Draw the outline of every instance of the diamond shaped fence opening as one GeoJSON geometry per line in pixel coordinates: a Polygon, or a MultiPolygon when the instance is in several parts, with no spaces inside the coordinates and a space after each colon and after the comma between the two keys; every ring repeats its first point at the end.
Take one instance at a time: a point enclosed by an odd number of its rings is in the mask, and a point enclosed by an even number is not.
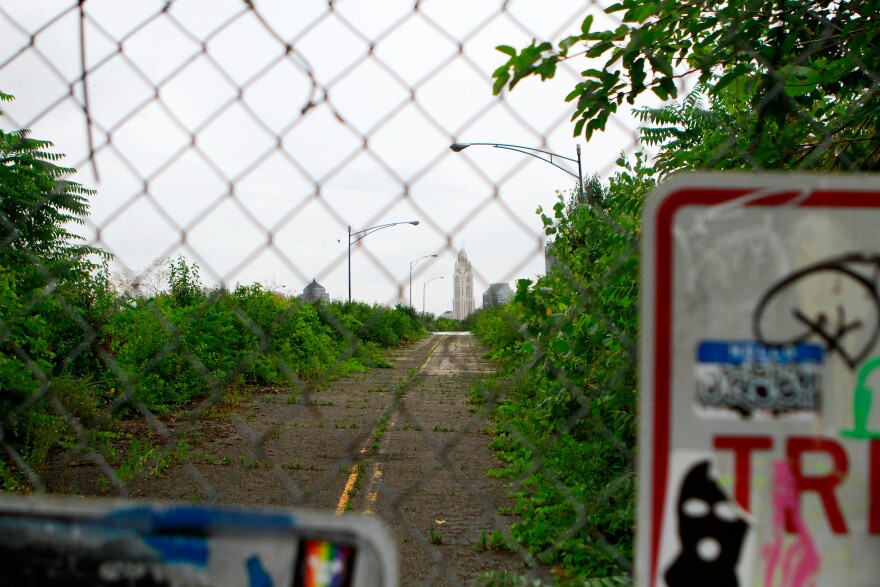
{"type": "MultiPolygon", "coordinates": [[[[625,584],[633,569],[639,214],[644,194],[659,177],[685,167],[874,170],[879,150],[874,130],[877,77],[873,40],[847,49],[834,44],[834,35],[861,34],[848,2],[797,11],[779,27],[813,27],[814,39],[786,47],[790,60],[754,41],[752,20],[723,31],[727,49],[743,63],[664,62],[666,37],[652,49],[614,37],[622,58],[604,85],[589,81],[582,97],[568,94],[602,68],[601,52],[571,49],[542,84],[528,79],[493,95],[494,73],[516,48],[579,34],[588,14],[607,29],[661,26],[656,3],[604,13],[611,3],[573,0],[550,6],[535,0],[470,3],[422,0],[387,3],[346,2],[178,1],[131,4],[88,0],[43,6],[0,0],[1,188],[0,237],[0,480],[6,493],[96,496],[242,506],[310,507],[343,516],[358,513],[386,521],[401,558],[401,584],[545,584],[599,577],[625,584]],[[584,103],[606,93],[619,110],[587,141],[573,131],[584,103]],[[807,99],[855,78],[851,92],[836,99],[807,99]],[[621,78],[655,95],[627,101],[621,78]],[[774,158],[773,147],[792,139],[787,163],[774,158]],[[639,82],[635,70],[651,66],[654,78],[639,82]],[[740,95],[760,89],[745,107],[740,95]]],[[[695,34],[686,23],[727,9],[681,5],[679,35],[695,34]]]]}

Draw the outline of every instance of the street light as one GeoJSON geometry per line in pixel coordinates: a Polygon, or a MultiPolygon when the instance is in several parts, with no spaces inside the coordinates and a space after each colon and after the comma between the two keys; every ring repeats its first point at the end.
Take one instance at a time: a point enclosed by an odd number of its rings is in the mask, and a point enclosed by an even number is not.
{"type": "Polygon", "coordinates": [[[432,257],[436,258],[438,254],[429,254],[421,257],[410,262],[409,269],[409,305],[412,309],[412,270],[415,265],[420,261],[424,259],[432,257]]]}
{"type": "Polygon", "coordinates": [[[423,308],[422,313],[424,316],[425,312],[425,292],[427,284],[437,279],[442,279],[445,277],[443,276],[436,276],[430,279],[429,279],[423,283],[423,308]]]}
{"type": "Polygon", "coordinates": [[[406,221],[396,222],[378,225],[354,232],[351,231],[351,225],[348,226],[348,301],[351,302],[351,246],[355,243],[369,235],[380,230],[402,224],[418,225],[421,221],[415,220],[413,221],[406,221]]]}
{"type": "Polygon", "coordinates": [[[578,179],[578,186],[582,202],[584,195],[581,160],[581,149],[580,144],[576,144],[576,159],[539,149],[527,147],[519,145],[479,142],[477,143],[454,143],[449,148],[455,152],[459,152],[471,146],[490,146],[496,148],[514,151],[531,156],[550,164],[570,175],[578,179]],[[561,159],[577,164],[578,168],[578,173],[576,174],[554,161],[554,158],[561,159]]]}

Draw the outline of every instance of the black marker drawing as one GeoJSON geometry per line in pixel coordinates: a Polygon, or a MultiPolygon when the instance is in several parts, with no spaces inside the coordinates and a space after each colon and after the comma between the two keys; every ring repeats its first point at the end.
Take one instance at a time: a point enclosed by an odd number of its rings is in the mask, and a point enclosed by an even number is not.
{"type": "Polygon", "coordinates": [[[880,271],[880,256],[860,253],[851,253],[813,264],[797,271],[782,279],[765,292],[754,311],[752,325],[756,340],[763,344],[777,346],[796,344],[816,337],[826,344],[828,354],[837,353],[851,369],[866,359],[880,338],[880,297],[877,286],[877,278],[880,271]],[[795,293],[795,288],[808,279],[824,275],[829,275],[858,286],[865,294],[865,301],[872,315],[857,319],[847,318],[847,309],[839,302],[832,307],[821,308],[811,313],[794,302],[788,307],[789,315],[799,326],[799,333],[776,337],[766,331],[770,328],[766,323],[769,307],[776,302],[784,303],[784,295],[795,293]],[[870,278],[856,270],[861,266],[873,271],[870,278]]]}
{"type": "Polygon", "coordinates": [[[666,571],[664,577],[669,587],[690,587],[696,585],[707,585],[713,587],[738,587],[737,567],[743,542],[748,530],[748,524],[739,514],[736,506],[709,475],[709,461],[701,461],[692,467],[682,481],[677,505],[678,528],[681,550],[678,556],[666,571]]]}

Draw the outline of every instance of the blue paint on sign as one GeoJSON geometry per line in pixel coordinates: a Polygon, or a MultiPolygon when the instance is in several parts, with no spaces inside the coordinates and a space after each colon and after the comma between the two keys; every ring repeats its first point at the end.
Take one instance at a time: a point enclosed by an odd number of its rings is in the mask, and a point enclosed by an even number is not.
{"type": "Polygon", "coordinates": [[[745,363],[772,364],[813,363],[824,363],[825,349],[821,345],[806,343],[799,343],[795,345],[779,346],[771,346],[749,341],[704,341],[698,344],[697,355],[697,361],[701,363],[711,363],[739,365],[745,363]]]}
{"type": "Polygon", "coordinates": [[[258,557],[252,556],[247,560],[246,565],[250,587],[272,587],[272,582],[271,578],[262,565],[258,557]]]}
{"type": "Polygon", "coordinates": [[[199,538],[176,536],[144,536],[143,541],[158,552],[162,561],[166,563],[183,563],[203,567],[207,564],[209,557],[209,547],[206,540],[199,538]]]}
{"type": "Polygon", "coordinates": [[[259,513],[196,507],[178,507],[167,509],[154,509],[147,507],[118,510],[109,515],[106,519],[142,533],[166,533],[176,531],[189,531],[210,532],[219,530],[288,531],[296,526],[295,520],[291,515],[259,513]]]}

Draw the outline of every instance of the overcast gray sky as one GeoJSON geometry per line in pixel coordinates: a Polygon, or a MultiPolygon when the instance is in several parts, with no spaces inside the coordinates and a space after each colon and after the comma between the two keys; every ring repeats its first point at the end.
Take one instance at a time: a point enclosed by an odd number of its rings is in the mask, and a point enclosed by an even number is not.
{"type": "MultiPolygon", "coordinates": [[[[355,299],[389,304],[408,297],[409,263],[422,255],[439,254],[414,267],[413,302],[420,310],[425,280],[442,275],[427,288],[426,309],[437,314],[451,308],[453,263],[462,246],[474,265],[477,306],[487,285],[543,273],[542,233],[536,207],[554,203],[554,191],[574,187],[571,177],[544,163],[515,153],[475,147],[456,155],[447,148],[454,141],[515,143],[575,156],[570,105],[563,101],[587,63],[576,58],[550,82],[524,81],[514,92],[493,97],[491,72],[506,60],[496,45],[525,46],[532,38],[555,40],[578,29],[588,10],[607,25],[598,3],[570,0],[421,0],[318,0],[254,1],[255,11],[239,0],[179,0],[168,3],[146,0],[87,0],[82,18],[76,0],[0,0],[0,89],[17,97],[0,124],[4,128],[32,128],[35,137],[52,140],[78,172],[75,180],[98,190],[84,236],[117,256],[114,266],[143,270],[155,259],[181,254],[199,263],[205,283],[267,283],[297,294],[315,277],[335,299],[347,297],[347,225],[354,231],[389,222],[420,220],[420,226],[401,225],[374,233],[352,249],[352,286],[355,299]],[[84,31],[87,92],[95,157],[91,166],[82,82],[80,28],[84,31]]],[[[634,123],[616,123],[583,147],[584,171],[607,176],[621,150],[634,151],[634,123]]]]}

